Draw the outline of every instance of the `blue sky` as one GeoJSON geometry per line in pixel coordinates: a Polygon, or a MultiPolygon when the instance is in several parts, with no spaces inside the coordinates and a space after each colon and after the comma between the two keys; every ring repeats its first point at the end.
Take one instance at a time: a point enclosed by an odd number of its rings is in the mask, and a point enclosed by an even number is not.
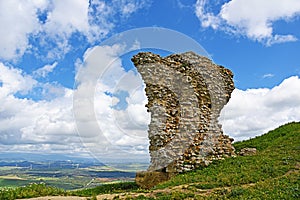
{"type": "MultiPolygon", "coordinates": [[[[147,158],[147,126],[150,117],[143,105],[147,102],[143,89],[143,83],[130,62],[130,56],[139,51],[138,42],[134,52],[121,56],[122,44],[101,47],[103,42],[119,33],[137,28],[152,27],[165,28],[179,32],[194,40],[203,47],[214,62],[233,70],[236,89],[230,101],[223,111],[220,120],[226,133],[238,140],[256,136],[287,122],[300,120],[300,78],[300,2],[296,0],[250,0],[219,0],[215,1],[203,0],[123,0],[119,1],[91,0],[48,0],[26,1],[0,1],[0,99],[0,152],[30,152],[65,153],[86,156],[93,154],[109,158],[115,150],[120,156],[131,157],[135,155],[147,158]],[[74,111],[74,94],[91,89],[84,87],[90,76],[95,76],[93,99],[95,100],[93,105],[97,128],[86,123],[90,118],[84,115],[86,107],[79,107],[74,111]],[[114,61],[107,71],[99,68],[105,59],[114,61]],[[104,76],[100,78],[96,76],[102,70],[104,76]],[[97,149],[105,150],[106,155],[102,155],[97,149]],[[116,149],[106,148],[112,144],[116,145],[116,149]],[[96,63],[98,72],[94,72],[96,63]],[[99,128],[103,134],[99,136],[99,128]]],[[[153,50],[157,53],[166,54],[166,52],[153,50]]],[[[174,41],[175,45],[181,45],[179,41],[174,41]]]]}

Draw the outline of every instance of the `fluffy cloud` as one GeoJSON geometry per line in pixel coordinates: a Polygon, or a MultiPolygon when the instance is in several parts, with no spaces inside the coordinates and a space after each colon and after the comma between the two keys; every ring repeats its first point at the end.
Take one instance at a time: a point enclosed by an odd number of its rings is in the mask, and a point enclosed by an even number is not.
{"type": "Polygon", "coordinates": [[[83,63],[79,68],[76,78],[77,86],[74,92],[74,111],[76,123],[79,133],[84,144],[94,155],[103,159],[108,158],[116,158],[120,159],[126,157],[147,157],[147,149],[148,145],[147,134],[147,124],[149,123],[150,117],[146,110],[145,105],[147,101],[144,92],[143,82],[139,74],[133,71],[126,71],[122,66],[120,57],[125,47],[121,45],[115,45],[111,46],[98,46],[88,50],[85,55],[83,63]],[[118,102],[125,102],[123,106],[117,108],[118,102]]]}
{"type": "Polygon", "coordinates": [[[30,34],[35,34],[39,30],[40,26],[39,22],[36,16],[36,12],[40,9],[44,9],[45,3],[44,1],[32,1],[26,0],[24,1],[12,0],[10,1],[0,1],[0,27],[1,25],[0,34],[0,58],[7,59],[12,59],[17,57],[22,56],[28,47],[29,43],[28,36],[30,34]]]}
{"type": "Polygon", "coordinates": [[[265,0],[232,0],[222,5],[218,13],[214,13],[210,8],[207,0],[198,0],[196,4],[196,14],[200,21],[203,27],[211,27],[217,30],[221,30],[232,33],[236,35],[243,35],[253,40],[264,43],[268,46],[277,43],[296,41],[297,39],[292,33],[285,35],[280,35],[275,33],[272,27],[273,23],[279,20],[289,21],[300,15],[300,2],[297,0],[284,0],[286,1],[276,0],[271,1],[265,0]]]}
{"type": "Polygon", "coordinates": [[[114,27],[114,19],[119,16],[128,17],[137,10],[147,5],[147,0],[132,0],[112,1],[92,0],[94,1],[84,0],[53,0],[49,1],[43,0],[35,1],[25,0],[23,1],[15,0],[9,1],[1,1],[0,4],[0,35],[0,59],[9,60],[19,59],[26,52],[30,52],[37,53],[36,45],[43,47],[44,51],[48,53],[47,57],[53,59],[61,57],[72,49],[70,42],[71,37],[75,34],[79,34],[85,38],[91,44],[104,38],[114,27]]]}
{"type": "MultiPolygon", "coordinates": [[[[33,77],[21,71],[22,70],[6,66],[2,63],[0,63],[0,82],[2,83],[0,89],[0,99],[1,103],[0,110],[0,144],[2,151],[25,151],[54,152],[59,152],[74,153],[82,150],[82,144],[76,132],[72,109],[72,97],[73,91],[66,88],[59,88],[64,92],[48,101],[43,100],[35,101],[25,98],[19,98],[17,93],[25,92],[29,92],[33,90],[37,87],[38,83],[33,77]],[[61,151],[62,148],[66,151],[61,151]]],[[[57,87],[52,84],[52,88],[57,87]]],[[[49,87],[49,83],[45,85],[49,87]]]]}
{"type": "Polygon", "coordinates": [[[0,82],[2,86],[0,88],[0,94],[1,96],[5,96],[10,94],[14,94],[18,92],[25,94],[32,89],[35,84],[37,84],[37,81],[32,78],[31,76],[24,74],[23,73],[20,69],[13,68],[5,66],[3,63],[0,63],[0,82]]]}
{"type": "Polygon", "coordinates": [[[295,121],[300,121],[300,80],[298,76],[293,76],[284,80],[281,84],[271,89],[263,88],[265,89],[249,89],[245,91],[237,89],[235,89],[229,102],[222,111],[222,114],[220,120],[223,125],[223,128],[225,132],[237,140],[242,140],[262,134],[279,126],[288,122],[295,121]]]}

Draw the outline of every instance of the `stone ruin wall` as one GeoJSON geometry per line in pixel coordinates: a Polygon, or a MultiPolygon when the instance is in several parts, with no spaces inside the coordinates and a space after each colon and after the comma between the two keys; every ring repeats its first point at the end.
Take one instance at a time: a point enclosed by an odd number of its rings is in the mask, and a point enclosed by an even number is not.
{"type": "Polygon", "coordinates": [[[164,58],[152,53],[148,52],[135,55],[132,60],[146,85],[146,94],[148,98],[148,103],[146,106],[151,115],[151,121],[149,125],[148,135],[150,142],[149,147],[151,162],[147,172],[155,172],[178,173],[192,170],[200,166],[206,166],[214,160],[235,155],[234,148],[231,143],[234,140],[223,134],[221,126],[218,122],[218,118],[221,110],[225,104],[229,101],[231,94],[234,89],[233,74],[230,70],[215,64],[207,58],[203,57],[191,52],[180,54],[174,54],[164,58]]]}

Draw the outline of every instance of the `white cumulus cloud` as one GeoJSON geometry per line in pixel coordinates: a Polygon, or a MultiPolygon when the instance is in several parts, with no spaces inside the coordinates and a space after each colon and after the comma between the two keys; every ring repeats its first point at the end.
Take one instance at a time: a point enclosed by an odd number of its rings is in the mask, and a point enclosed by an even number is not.
{"type": "Polygon", "coordinates": [[[226,134],[228,134],[237,140],[242,140],[262,134],[279,126],[288,122],[295,121],[300,121],[300,78],[296,76],[291,77],[286,79],[279,85],[271,89],[264,88],[256,89],[249,89],[245,91],[237,89],[235,89],[229,102],[222,111],[220,120],[223,125],[223,128],[226,134]]]}
{"type": "Polygon", "coordinates": [[[49,1],[45,0],[34,1],[26,0],[22,1],[18,0],[12,0],[10,1],[0,1],[0,58],[9,61],[18,59],[23,56],[26,52],[34,53],[38,56],[41,56],[39,50],[41,49],[48,53],[47,58],[53,59],[62,57],[73,48],[69,41],[74,34],[78,34],[82,37],[86,39],[88,43],[92,44],[102,39],[115,27],[116,19],[124,17],[128,17],[133,13],[142,8],[148,5],[148,0],[133,0],[111,1],[95,0],[91,1],[87,0],[53,0],[49,1]]]}
{"type": "Polygon", "coordinates": [[[2,86],[0,88],[0,95],[5,95],[14,94],[18,92],[25,94],[33,88],[37,83],[37,81],[35,80],[30,76],[22,72],[22,70],[11,67],[6,66],[2,63],[0,63],[0,82],[2,86]]]}
{"type": "Polygon", "coordinates": [[[211,10],[209,6],[212,2],[207,0],[198,0],[195,6],[196,8],[196,14],[200,21],[203,27],[211,27],[216,30],[220,30],[232,33],[236,35],[242,35],[259,42],[263,43],[268,46],[277,43],[289,42],[298,40],[292,33],[281,35],[276,33],[273,28],[273,23],[279,20],[283,20],[288,22],[298,16],[300,16],[300,1],[296,0],[271,0],[273,1],[265,0],[232,0],[221,5],[220,10],[216,13],[211,10]]]}
{"type": "MultiPolygon", "coordinates": [[[[28,92],[32,91],[38,85],[38,81],[31,76],[23,72],[22,70],[7,66],[0,62],[0,103],[0,148],[4,151],[27,151],[32,152],[37,151],[47,153],[74,153],[79,152],[84,153],[80,139],[76,132],[75,125],[73,118],[72,101],[73,92],[71,89],[63,88],[58,88],[54,85],[50,86],[63,91],[58,95],[48,101],[44,100],[35,101],[27,98],[22,98],[18,97],[17,93],[28,92]]],[[[45,87],[50,87],[49,82],[45,87]]]]}
{"type": "Polygon", "coordinates": [[[145,105],[147,101],[144,91],[143,82],[139,74],[132,71],[127,71],[123,68],[120,56],[124,50],[124,46],[118,44],[111,46],[98,46],[88,50],[85,54],[84,61],[79,67],[76,78],[78,84],[74,93],[74,109],[76,124],[82,140],[86,147],[96,156],[103,158],[112,158],[119,159],[127,156],[132,158],[139,155],[147,156],[147,148],[148,144],[147,135],[147,127],[150,117],[146,110],[145,105]],[[126,102],[124,106],[119,109],[115,107],[121,101],[126,102]]]}
{"type": "Polygon", "coordinates": [[[35,34],[39,30],[40,26],[39,21],[36,16],[36,12],[40,9],[44,9],[45,1],[34,1],[26,0],[22,1],[14,0],[9,1],[0,1],[0,54],[0,58],[7,59],[13,59],[17,57],[22,56],[29,47],[29,34],[35,34]]]}

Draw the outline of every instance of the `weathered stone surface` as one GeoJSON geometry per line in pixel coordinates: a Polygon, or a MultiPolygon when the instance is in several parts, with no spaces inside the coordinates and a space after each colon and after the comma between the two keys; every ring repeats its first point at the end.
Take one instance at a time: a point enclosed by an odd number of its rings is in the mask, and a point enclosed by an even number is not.
{"type": "Polygon", "coordinates": [[[146,106],[151,114],[151,121],[149,125],[148,136],[150,141],[149,152],[150,150],[151,162],[147,172],[179,173],[192,170],[200,166],[206,166],[214,160],[235,155],[234,148],[230,143],[234,140],[223,134],[221,126],[218,122],[218,118],[221,110],[228,101],[234,88],[233,77],[233,73],[229,70],[221,66],[216,65],[212,61],[205,57],[200,56],[192,52],[180,54],[174,54],[164,58],[152,53],[148,52],[135,55],[132,59],[138,71],[141,75],[146,85],[146,94],[148,98],[148,103],[146,106]]]}
{"type": "Polygon", "coordinates": [[[257,149],[255,148],[243,148],[239,153],[239,155],[244,156],[255,155],[257,153],[257,149]]]}
{"type": "Polygon", "coordinates": [[[149,189],[153,187],[159,183],[163,182],[168,180],[175,175],[174,173],[156,172],[151,172],[145,171],[147,172],[141,172],[137,173],[135,180],[138,185],[145,189],[149,189]]]}

